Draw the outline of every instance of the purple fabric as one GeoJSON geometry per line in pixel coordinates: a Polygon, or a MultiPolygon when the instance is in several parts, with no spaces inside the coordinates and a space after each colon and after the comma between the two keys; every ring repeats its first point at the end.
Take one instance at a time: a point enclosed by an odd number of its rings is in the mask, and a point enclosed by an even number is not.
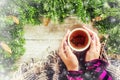
{"type": "Polygon", "coordinates": [[[68,71],[68,75],[67,76],[68,80],[83,80],[83,78],[78,75],[82,75],[83,73],[83,71],[79,70],[81,71],[68,71]]]}
{"type": "Polygon", "coordinates": [[[68,71],[68,73],[71,73],[75,75],[82,74],[84,72],[81,70],[77,71],[68,71]]]}
{"type": "Polygon", "coordinates": [[[83,78],[79,77],[73,77],[67,76],[68,80],[83,80],[83,78]]]}
{"type": "Polygon", "coordinates": [[[100,62],[97,62],[97,63],[93,65],[98,67],[99,66],[100,66],[101,63],[100,62]]]}
{"type": "Polygon", "coordinates": [[[113,77],[109,76],[108,80],[112,80],[112,78],[113,77]]]}
{"type": "Polygon", "coordinates": [[[105,70],[104,70],[100,76],[99,77],[100,80],[103,80],[104,78],[107,74],[105,70]]]}
{"type": "MultiPolygon", "coordinates": [[[[86,70],[74,71],[68,71],[68,75],[67,76],[68,80],[86,80],[87,77],[85,75],[86,72],[88,72],[92,73],[90,72],[95,73],[92,75],[96,75],[98,76],[94,76],[97,78],[93,80],[104,80],[106,75],[107,76],[109,77],[105,80],[113,80],[112,76],[105,70],[106,68],[106,64],[108,64],[103,61],[98,59],[96,60],[92,60],[91,62],[87,62],[88,64],[86,66],[86,70]]],[[[88,74],[91,75],[93,74],[88,74]]],[[[89,77],[92,78],[94,77],[89,77]]]]}
{"type": "Polygon", "coordinates": [[[101,68],[99,67],[97,68],[96,69],[95,71],[97,72],[100,72],[101,68]]]}
{"type": "Polygon", "coordinates": [[[88,70],[90,70],[94,68],[94,66],[90,66],[85,68],[88,70]]]}

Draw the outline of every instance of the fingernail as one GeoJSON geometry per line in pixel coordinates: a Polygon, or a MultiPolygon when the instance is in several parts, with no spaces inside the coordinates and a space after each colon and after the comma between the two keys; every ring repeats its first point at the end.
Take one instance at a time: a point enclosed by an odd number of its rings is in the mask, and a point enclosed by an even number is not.
{"type": "Polygon", "coordinates": [[[65,46],[67,46],[67,42],[65,40],[65,46]]]}
{"type": "Polygon", "coordinates": [[[95,38],[95,36],[92,36],[92,40],[96,39],[95,38]]]}
{"type": "Polygon", "coordinates": [[[65,28],[65,32],[68,32],[68,28],[65,28]]]}
{"type": "Polygon", "coordinates": [[[71,31],[68,29],[67,32],[68,33],[71,31]]]}
{"type": "Polygon", "coordinates": [[[84,24],[83,27],[86,27],[84,24]]]}

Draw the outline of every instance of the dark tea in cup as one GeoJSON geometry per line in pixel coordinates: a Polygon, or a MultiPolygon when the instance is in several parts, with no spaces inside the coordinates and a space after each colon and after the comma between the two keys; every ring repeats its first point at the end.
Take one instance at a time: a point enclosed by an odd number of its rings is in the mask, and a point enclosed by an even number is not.
{"type": "Polygon", "coordinates": [[[80,52],[85,50],[89,47],[91,39],[89,34],[88,31],[84,30],[86,29],[81,28],[77,28],[73,30],[72,30],[69,35],[68,38],[68,44],[72,49],[76,51],[80,51],[80,52]]]}

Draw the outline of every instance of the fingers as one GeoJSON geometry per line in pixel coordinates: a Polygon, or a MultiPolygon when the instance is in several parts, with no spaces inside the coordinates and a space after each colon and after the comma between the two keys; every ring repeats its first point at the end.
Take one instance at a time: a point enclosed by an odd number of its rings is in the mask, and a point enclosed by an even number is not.
{"type": "Polygon", "coordinates": [[[100,53],[101,46],[99,37],[98,37],[96,33],[94,34],[93,34],[95,38],[95,44],[97,52],[100,53]]]}
{"type": "Polygon", "coordinates": [[[95,42],[96,44],[95,37],[94,35],[93,38],[91,41],[90,49],[95,49],[96,47],[96,46],[95,42]]]}
{"type": "Polygon", "coordinates": [[[61,46],[62,51],[63,49],[63,53],[62,54],[66,55],[64,54],[65,52],[64,53],[65,49],[65,45],[67,45],[67,42],[66,41],[70,31],[68,30],[62,41],[61,46]]]}
{"type": "Polygon", "coordinates": [[[58,53],[58,54],[63,61],[66,59],[66,55],[64,53],[64,49],[60,47],[58,53]]]}
{"type": "Polygon", "coordinates": [[[97,40],[97,42],[100,42],[98,37],[96,33],[88,28],[84,26],[82,27],[87,30],[93,39],[94,35],[95,36],[97,40]]]}
{"type": "Polygon", "coordinates": [[[92,45],[92,47],[96,48],[98,52],[100,52],[101,44],[100,45],[100,40],[96,33],[94,32],[88,28],[84,26],[82,27],[87,30],[90,34],[92,38],[93,41],[95,42],[90,44],[95,44],[94,46],[92,45]],[[93,39],[94,39],[95,40],[93,40],[93,39]]]}
{"type": "Polygon", "coordinates": [[[65,43],[67,39],[70,31],[68,30],[62,41],[61,46],[64,50],[64,41],[65,43]]]}
{"type": "Polygon", "coordinates": [[[65,45],[68,35],[70,31],[68,30],[61,43],[58,54],[64,62],[65,58],[66,60],[66,58],[65,45]]]}
{"type": "Polygon", "coordinates": [[[67,57],[69,57],[73,55],[73,53],[69,46],[67,46],[69,45],[65,46],[66,54],[67,57]]]}
{"type": "Polygon", "coordinates": [[[100,41],[96,33],[94,32],[88,28],[84,26],[82,27],[87,30],[90,34],[92,38],[95,37],[96,39],[96,45],[100,45],[100,41]]]}
{"type": "Polygon", "coordinates": [[[82,27],[87,30],[90,34],[90,35],[94,35],[98,38],[96,39],[100,39],[97,37],[97,34],[95,32],[84,26],[82,27]]]}
{"type": "Polygon", "coordinates": [[[100,39],[99,40],[98,36],[96,36],[96,45],[99,50],[101,48],[100,39]]]}
{"type": "Polygon", "coordinates": [[[94,44],[95,45],[90,47],[93,47],[97,49],[99,49],[101,46],[99,39],[97,35],[93,35],[93,38],[91,42],[92,45],[94,44]]]}
{"type": "Polygon", "coordinates": [[[88,28],[84,26],[82,27],[87,30],[91,36],[95,33],[96,32],[94,32],[88,28]]]}
{"type": "Polygon", "coordinates": [[[100,38],[97,39],[96,35],[93,35],[93,39],[91,40],[90,51],[93,51],[92,55],[93,53],[94,55],[99,57],[100,53],[101,47],[99,40],[98,39],[100,38]],[[97,44],[97,45],[96,46],[96,44],[97,44]],[[94,52],[95,52],[95,53],[94,54],[94,52]]]}
{"type": "Polygon", "coordinates": [[[100,40],[98,36],[96,34],[96,45],[99,46],[100,46],[100,40]]]}
{"type": "Polygon", "coordinates": [[[70,32],[70,30],[67,30],[67,32],[64,37],[63,40],[63,42],[66,41],[70,32]]]}

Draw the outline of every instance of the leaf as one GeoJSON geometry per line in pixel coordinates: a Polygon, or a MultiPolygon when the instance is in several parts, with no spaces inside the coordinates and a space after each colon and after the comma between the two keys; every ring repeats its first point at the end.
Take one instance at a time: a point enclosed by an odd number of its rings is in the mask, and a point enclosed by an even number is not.
{"type": "Polygon", "coordinates": [[[48,26],[49,22],[50,22],[50,18],[43,18],[43,22],[44,26],[48,26]]]}
{"type": "Polygon", "coordinates": [[[97,22],[102,20],[102,17],[98,16],[92,19],[93,22],[97,22]]]}
{"type": "Polygon", "coordinates": [[[19,20],[16,16],[12,16],[13,20],[16,24],[19,24],[19,20]]]}
{"type": "Polygon", "coordinates": [[[5,43],[3,42],[1,42],[0,45],[3,50],[11,54],[12,54],[11,48],[5,43]]]}
{"type": "Polygon", "coordinates": [[[13,20],[14,23],[19,24],[19,19],[15,16],[10,15],[6,17],[8,17],[8,18],[13,20]]]}

